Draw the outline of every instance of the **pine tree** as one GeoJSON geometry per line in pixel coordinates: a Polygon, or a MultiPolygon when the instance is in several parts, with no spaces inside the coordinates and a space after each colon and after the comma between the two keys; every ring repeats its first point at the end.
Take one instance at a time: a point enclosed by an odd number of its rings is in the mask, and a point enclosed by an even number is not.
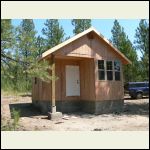
{"type": "MultiPolygon", "coordinates": [[[[18,33],[17,37],[18,47],[20,51],[20,53],[22,57],[22,61],[27,62],[30,60],[30,56],[31,58],[34,56],[32,55],[36,53],[35,49],[36,51],[36,33],[34,23],[32,19],[23,19],[18,29],[18,33]]],[[[25,66],[28,64],[24,64],[25,66]]]]}
{"type": "Polygon", "coordinates": [[[131,42],[128,38],[128,37],[124,31],[124,28],[120,26],[119,22],[116,20],[114,21],[114,25],[111,31],[112,32],[112,36],[111,40],[114,46],[118,48],[118,50],[120,50],[130,61],[131,59],[132,64],[130,64],[122,67],[124,67],[124,78],[125,82],[133,81],[137,81],[139,77],[137,76],[138,72],[138,67],[137,54],[134,47],[133,46],[131,42]]]}
{"type": "Polygon", "coordinates": [[[46,60],[40,61],[38,61],[37,56],[39,51],[38,51],[36,43],[37,39],[35,35],[36,33],[34,26],[33,20],[23,19],[19,27],[15,28],[11,25],[11,20],[1,20],[1,45],[2,43],[1,50],[1,69],[2,67],[1,72],[2,78],[1,76],[2,82],[2,88],[8,90],[16,90],[21,92],[25,92],[25,86],[26,82],[29,85],[27,90],[31,90],[31,80],[33,77],[37,77],[43,80],[43,81],[50,82],[52,79],[48,71],[51,68],[46,60]]]}
{"type": "Polygon", "coordinates": [[[91,19],[73,19],[72,22],[72,24],[74,27],[73,33],[76,35],[77,34],[84,31],[85,30],[91,27],[91,19]]]}
{"type": "MultiPolygon", "coordinates": [[[[9,48],[12,47],[13,37],[13,26],[11,24],[11,20],[9,19],[2,19],[1,22],[1,54],[2,54],[6,53],[4,51],[9,48]]],[[[3,54],[2,57],[4,56],[3,54]]]]}
{"type": "Polygon", "coordinates": [[[2,62],[1,67],[1,68],[4,72],[4,65],[8,66],[9,68],[9,62],[8,64],[9,60],[11,60],[12,59],[10,55],[10,51],[13,47],[14,41],[13,26],[12,27],[11,20],[9,19],[2,19],[1,22],[1,64],[2,62]]]}
{"type": "Polygon", "coordinates": [[[59,25],[59,21],[56,19],[47,19],[45,23],[44,22],[45,27],[42,30],[42,32],[45,37],[44,36],[45,42],[45,50],[47,50],[63,42],[64,40],[64,36],[65,34],[63,29],[62,26],[59,25]]]}
{"type": "Polygon", "coordinates": [[[115,19],[113,27],[111,31],[113,36],[111,40],[114,46],[118,47],[119,49],[120,43],[121,38],[125,36],[123,29],[123,27],[122,29],[118,21],[116,20],[115,19]]]}
{"type": "Polygon", "coordinates": [[[2,19],[1,22],[1,75],[2,83],[1,85],[3,89],[8,89],[15,88],[15,85],[13,81],[15,81],[14,78],[13,73],[14,75],[13,64],[17,62],[16,61],[14,57],[14,53],[13,51],[15,43],[14,27],[12,26],[11,21],[10,19],[2,19]]]}
{"type": "Polygon", "coordinates": [[[43,52],[47,49],[44,48],[46,47],[44,38],[39,35],[37,38],[36,42],[37,56],[37,57],[41,57],[43,52]]]}
{"type": "Polygon", "coordinates": [[[149,24],[145,19],[141,19],[143,20],[140,20],[139,26],[137,27],[135,36],[136,40],[134,42],[136,45],[136,50],[140,50],[142,54],[141,61],[142,68],[140,69],[142,69],[141,72],[143,79],[144,80],[149,80],[149,24]]]}
{"type": "Polygon", "coordinates": [[[27,72],[28,68],[31,64],[31,61],[35,58],[36,48],[35,41],[36,43],[36,35],[35,37],[36,33],[34,23],[32,19],[23,19],[18,29],[18,33],[17,38],[18,47],[20,55],[20,58],[23,63],[22,62],[23,70],[25,73],[25,80],[27,84],[27,87],[25,87],[29,89],[31,88],[31,84],[30,84],[31,82],[29,77],[28,79],[28,74],[27,72]]]}

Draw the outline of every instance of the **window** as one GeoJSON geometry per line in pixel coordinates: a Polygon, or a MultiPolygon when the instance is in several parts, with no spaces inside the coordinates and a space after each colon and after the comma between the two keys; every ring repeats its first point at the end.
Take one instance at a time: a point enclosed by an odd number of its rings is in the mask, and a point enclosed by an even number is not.
{"type": "Polygon", "coordinates": [[[121,80],[120,69],[120,62],[119,60],[111,61],[98,60],[98,79],[100,80],[104,80],[106,79],[110,81],[114,80],[119,81],[121,80]]]}
{"type": "Polygon", "coordinates": [[[115,76],[115,80],[118,81],[120,80],[120,62],[118,61],[114,61],[114,66],[115,76]]]}
{"type": "Polygon", "coordinates": [[[104,60],[98,60],[98,72],[99,80],[105,80],[105,73],[104,60]]]}
{"type": "Polygon", "coordinates": [[[113,70],[112,61],[107,61],[106,65],[107,69],[107,80],[113,80],[113,70]]]}
{"type": "Polygon", "coordinates": [[[146,84],[144,83],[130,83],[130,88],[145,87],[146,87],[146,84]]]}

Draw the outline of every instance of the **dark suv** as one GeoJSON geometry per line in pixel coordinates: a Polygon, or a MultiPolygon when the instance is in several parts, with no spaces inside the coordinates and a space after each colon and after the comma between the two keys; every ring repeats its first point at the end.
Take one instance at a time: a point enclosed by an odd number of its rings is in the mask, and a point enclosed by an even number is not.
{"type": "Polygon", "coordinates": [[[129,94],[132,98],[136,98],[139,99],[143,97],[144,96],[149,96],[149,82],[127,82],[129,83],[125,84],[124,88],[126,93],[130,93],[129,94]]]}

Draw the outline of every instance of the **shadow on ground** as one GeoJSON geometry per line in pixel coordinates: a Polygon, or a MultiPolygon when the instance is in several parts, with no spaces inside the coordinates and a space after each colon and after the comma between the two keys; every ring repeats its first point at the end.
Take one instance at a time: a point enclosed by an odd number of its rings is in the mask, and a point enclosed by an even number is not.
{"type": "Polygon", "coordinates": [[[24,97],[31,97],[33,95],[31,94],[22,94],[19,96],[24,97]]]}
{"type": "MultiPolygon", "coordinates": [[[[10,112],[14,111],[12,110],[14,109],[20,111],[20,117],[31,117],[41,115],[43,114],[33,106],[32,103],[16,103],[14,104],[9,104],[10,112]]],[[[12,118],[12,114],[11,112],[11,116],[12,118]]]]}
{"type": "Polygon", "coordinates": [[[139,104],[125,103],[124,105],[124,109],[122,113],[120,114],[134,115],[143,115],[141,116],[145,115],[143,116],[149,116],[149,103],[144,103],[140,104],[139,102],[139,104]]]}
{"type": "MultiPolygon", "coordinates": [[[[134,103],[128,102],[128,99],[125,99],[124,107],[122,112],[117,112],[119,113],[115,112],[110,114],[117,116],[116,115],[122,116],[120,115],[140,115],[149,117],[149,102],[140,103],[138,104],[139,103],[134,103]]],[[[20,117],[31,117],[36,116],[45,115],[45,117],[41,119],[48,119],[45,114],[43,114],[32,105],[32,103],[17,103],[15,104],[9,104],[10,112],[12,112],[13,108],[16,110],[20,110],[20,117]]],[[[81,112],[76,112],[74,113],[65,113],[64,116],[65,114],[69,116],[69,117],[71,116],[83,118],[87,118],[89,119],[94,117],[97,115],[92,114],[88,114],[81,112]]],[[[102,115],[105,117],[105,114],[102,115]]],[[[131,100],[130,98],[129,100],[131,100]]],[[[11,115],[12,117],[12,114],[11,115]]]]}

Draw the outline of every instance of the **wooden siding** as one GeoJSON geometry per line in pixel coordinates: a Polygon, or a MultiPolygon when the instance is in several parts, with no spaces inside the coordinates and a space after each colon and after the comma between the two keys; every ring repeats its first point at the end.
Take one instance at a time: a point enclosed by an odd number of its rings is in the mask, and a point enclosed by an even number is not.
{"type": "MultiPolygon", "coordinates": [[[[124,94],[123,83],[123,78],[122,69],[122,65],[121,68],[121,81],[107,81],[109,80],[103,81],[98,81],[97,60],[105,59],[103,60],[111,60],[113,61],[117,59],[121,61],[121,66],[123,62],[120,58],[115,52],[111,50],[111,47],[95,36],[94,39],[89,39],[88,36],[84,36],[70,44],[61,49],[55,54],[61,56],[63,55],[68,56],[69,56],[89,58],[94,58],[95,62],[95,66],[91,64],[91,65],[87,63],[90,63],[90,61],[85,61],[89,59],[84,59],[84,61],[81,61],[81,72],[87,72],[86,75],[85,81],[83,81],[84,83],[85,84],[81,83],[81,90],[82,96],[81,94],[81,99],[89,100],[93,100],[95,95],[96,95],[95,100],[115,100],[122,99],[124,94]],[[89,72],[93,72],[92,71],[95,72],[95,80],[91,79],[92,77],[89,72]],[[95,91],[93,94],[93,95],[88,93],[94,90],[89,90],[90,88],[88,87],[92,87],[95,91]],[[92,83],[91,80],[96,82],[94,88],[92,83]],[[90,71],[88,70],[96,68],[95,69],[95,71],[92,70],[90,71]],[[87,82],[86,83],[86,78],[88,78],[87,82]],[[90,76],[89,78],[87,77],[90,76]]],[[[81,77],[82,79],[82,74],[81,77]]]]}
{"type": "Polygon", "coordinates": [[[81,69],[80,73],[81,79],[80,78],[81,88],[81,99],[84,100],[95,100],[96,96],[95,95],[95,76],[94,72],[95,68],[94,63],[94,59],[85,59],[81,61],[80,64],[80,71],[81,69]]]}
{"type": "Polygon", "coordinates": [[[104,81],[96,81],[96,100],[118,100],[123,99],[123,87],[122,82],[118,81],[108,81],[110,82],[104,81]]]}
{"type": "MultiPolygon", "coordinates": [[[[97,61],[95,58],[95,84],[96,100],[118,100],[123,99],[124,95],[123,80],[123,70],[122,65],[121,63],[120,70],[121,68],[120,73],[120,81],[116,81],[114,80],[110,81],[106,80],[99,80],[98,77],[98,68],[97,61]]],[[[108,60],[112,60],[114,59],[110,59],[108,60]]]]}
{"type": "Polygon", "coordinates": [[[104,42],[101,38],[101,40],[95,35],[93,39],[89,39],[87,34],[84,36],[78,39],[73,42],[72,42],[59,50],[55,52],[54,52],[56,56],[69,56],[85,58],[89,58],[104,59],[119,59],[123,64],[124,60],[122,59],[120,59],[119,55],[115,53],[109,45],[105,43],[104,42]]]}
{"type": "MultiPolygon", "coordinates": [[[[125,63],[123,64],[131,64],[131,61],[122,54],[117,48],[112,45],[113,44],[109,42],[111,41],[109,41],[102,35],[98,32],[92,27],[80,33],[65,41],[57,45],[43,53],[41,58],[40,59],[40,60],[45,59],[45,58],[53,53],[56,53],[54,52],[58,51],[64,47],[70,44],[70,43],[74,43],[75,41],[80,40],[80,38],[87,36],[89,40],[90,39],[94,39],[94,35],[95,36],[102,41],[104,41],[102,42],[106,44],[104,45],[108,45],[111,49],[111,50],[115,52],[115,54],[119,56],[121,60],[125,63]]],[[[82,44],[84,44],[83,42],[82,44]]],[[[76,44],[75,46],[77,46],[76,44]]]]}
{"type": "Polygon", "coordinates": [[[92,55],[92,51],[90,43],[91,43],[89,39],[88,40],[87,36],[84,36],[75,41],[69,44],[62,48],[54,54],[64,56],[70,56],[83,57],[87,57],[91,58],[92,57],[91,53],[92,55]]]}
{"type": "MultiPolygon", "coordinates": [[[[56,100],[111,100],[115,100],[122,99],[124,94],[123,87],[123,82],[122,65],[121,68],[121,81],[99,81],[98,79],[98,75],[97,60],[101,59],[108,60],[114,60],[118,59],[119,60],[123,63],[123,61],[115,52],[111,50],[111,47],[102,40],[100,40],[95,34],[93,39],[89,39],[87,34],[84,36],[74,41],[55,52],[54,51],[56,66],[56,77],[57,75],[58,79],[56,82],[56,100]],[[80,69],[80,86],[81,92],[80,90],[81,95],[80,97],[76,96],[72,96],[66,97],[66,77],[65,66],[68,65],[78,65],[80,69]]],[[[37,85],[33,85],[33,99],[40,100],[51,100],[51,84],[46,83],[39,80],[38,81],[37,85]]]]}
{"type": "Polygon", "coordinates": [[[94,68],[93,69],[94,64],[93,61],[90,59],[81,59],[77,60],[61,59],[56,59],[56,71],[57,75],[59,78],[57,82],[56,83],[56,90],[57,88],[56,99],[59,100],[82,100],[86,99],[86,100],[90,98],[91,100],[93,99],[94,101],[95,97],[94,80],[94,72],[93,74],[94,68]],[[66,77],[65,66],[68,65],[75,65],[79,66],[80,74],[80,87],[81,91],[80,92],[80,96],[66,96],[66,77]],[[89,69],[90,68],[92,69],[89,69]]]}
{"type": "MultiPolygon", "coordinates": [[[[58,78],[56,81],[56,90],[55,92],[56,96],[56,100],[95,100],[95,87],[94,64],[94,59],[80,59],[80,58],[76,60],[72,59],[68,59],[68,56],[65,60],[65,58],[61,59],[60,58],[56,58],[55,63],[56,61],[56,75],[58,78]],[[75,65],[79,66],[80,74],[80,87],[81,91],[80,92],[80,96],[66,96],[66,77],[65,66],[68,65],[75,65]]],[[[39,78],[36,85],[33,81],[33,100],[41,100],[46,101],[51,100],[51,83],[48,83],[41,81],[39,78]]]]}
{"type": "Polygon", "coordinates": [[[32,88],[32,99],[35,100],[40,100],[47,101],[51,99],[51,83],[43,82],[42,80],[38,79],[37,78],[37,83],[36,85],[33,81],[32,88]]]}

